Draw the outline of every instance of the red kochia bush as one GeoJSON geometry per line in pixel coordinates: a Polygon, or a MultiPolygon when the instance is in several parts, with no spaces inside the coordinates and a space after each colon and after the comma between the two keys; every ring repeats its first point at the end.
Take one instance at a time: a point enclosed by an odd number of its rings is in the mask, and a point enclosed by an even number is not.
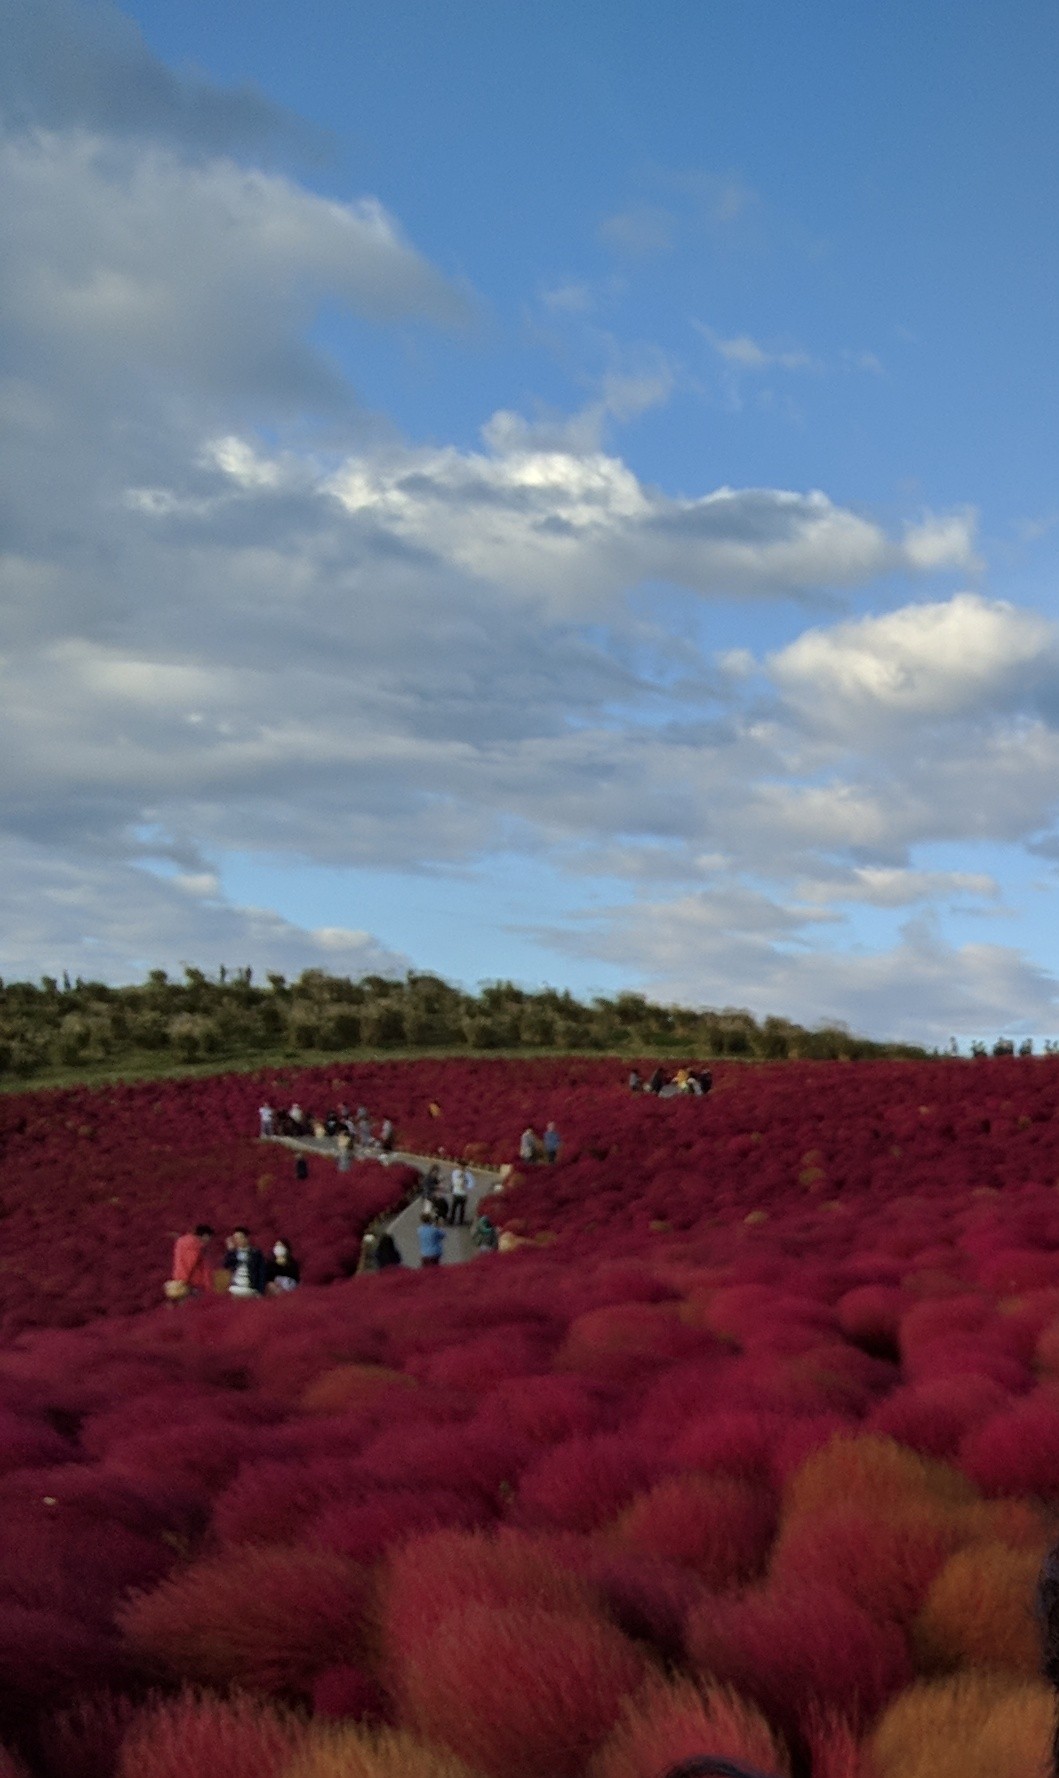
{"type": "Polygon", "coordinates": [[[38,1733],[43,1764],[49,1778],[113,1778],[120,1745],[139,1707],[131,1697],[103,1690],[95,1694],[83,1697],[49,1713],[38,1733]]]}
{"type": "Polygon", "coordinates": [[[523,1472],[517,1492],[518,1511],[525,1522],[576,1530],[590,1530],[618,1512],[638,1489],[653,1478],[654,1461],[639,1441],[626,1433],[571,1439],[551,1450],[523,1472]]]}
{"type": "Polygon", "coordinates": [[[535,1607],[492,1608],[470,1603],[444,1619],[430,1645],[402,1666],[401,1693],[407,1719],[427,1740],[442,1742],[491,1778],[539,1778],[543,1772],[558,1778],[577,1778],[593,1750],[617,1720],[623,1701],[643,1683],[648,1668],[642,1655],[614,1626],[584,1614],[572,1617],[535,1607]]]}
{"type": "Polygon", "coordinates": [[[586,1435],[597,1430],[609,1411],[607,1397],[599,1387],[579,1377],[549,1374],[500,1383],[486,1395],[477,1416],[477,1424],[483,1428],[505,1431],[514,1439],[536,1446],[554,1445],[575,1435],[586,1435]]]}
{"type": "Polygon", "coordinates": [[[570,1566],[555,1562],[553,1545],[521,1532],[506,1530],[494,1536],[445,1530],[412,1539],[392,1552],[379,1578],[378,1609],[386,1674],[397,1675],[406,1658],[424,1659],[440,1623],[468,1602],[499,1609],[510,1605],[568,1615],[594,1612],[592,1589],[570,1566]]]}
{"type": "Polygon", "coordinates": [[[687,1629],[688,1650],[694,1666],[702,1677],[730,1684],[757,1703],[773,1723],[789,1734],[796,1734],[810,1708],[839,1710],[858,1722],[870,1721],[887,1698],[911,1680],[912,1670],[906,1640],[896,1625],[876,1620],[836,1589],[813,1583],[796,1587],[778,1585],[732,1598],[713,1598],[692,1609],[687,1629]]]}
{"type": "Polygon", "coordinates": [[[435,1528],[472,1529],[490,1516],[479,1497],[441,1488],[418,1491],[409,1489],[387,1489],[360,1501],[337,1501],[324,1509],[304,1530],[305,1541],[369,1564],[381,1558],[387,1550],[414,1536],[435,1528]]]}
{"type": "Polygon", "coordinates": [[[770,1571],[773,1583],[782,1587],[815,1582],[834,1587],[874,1617],[906,1625],[918,1610],[931,1583],[962,1537],[955,1515],[947,1522],[941,1515],[907,1508],[889,1511],[883,1499],[875,1512],[860,1505],[844,1506],[840,1502],[814,1516],[797,1516],[781,1535],[775,1549],[770,1571]]]}
{"type": "Polygon", "coordinates": [[[631,1503],[613,1527],[612,1537],[630,1550],[687,1565],[712,1588],[718,1591],[747,1581],[764,1567],[774,1527],[774,1504],[761,1488],[735,1477],[682,1475],[666,1478],[631,1503]]]}
{"type": "Polygon", "coordinates": [[[950,1459],[955,1456],[966,1433],[1002,1410],[1009,1398],[1002,1386],[989,1377],[970,1374],[951,1376],[898,1389],[874,1408],[866,1423],[868,1430],[888,1436],[928,1456],[950,1459]]]}
{"type": "Polygon", "coordinates": [[[780,1413],[731,1409],[695,1418],[679,1428],[669,1450],[669,1461],[676,1466],[711,1473],[716,1471],[749,1478],[765,1478],[771,1474],[771,1458],[777,1437],[789,1423],[780,1413]]]}
{"type": "Polygon", "coordinates": [[[179,1698],[148,1706],[133,1719],[121,1744],[115,1778],[281,1778],[306,1740],[306,1731],[296,1717],[256,1699],[234,1697],[228,1700],[187,1692],[179,1698]]]}
{"type": "Polygon", "coordinates": [[[969,1431],[959,1447],[960,1464],[987,1495],[1038,1495],[1051,1499],[1059,1496],[1059,1394],[1042,1389],[1005,1413],[1001,1413],[969,1431]]]}
{"type": "Polygon", "coordinates": [[[556,1552],[558,1562],[572,1561],[580,1574],[592,1584],[608,1617],[629,1637],[645,1643],[667,1664],[684,1661],[684,1625],[692,1605],[701,1599],[706,1588],[690,1570],[654,1557],[641,1556],[622,1550],[608,1551],[587,1540],[581,1560],[573,1559],[566,1550],[556,1552]]]}
{"type": "Polygon", "coordinates": [[[325,1668],[313,1681],[310,1695],[315,1716],[327,1718],[345,1718],[377,1724],[391,1719],[390,1707],[378,1682],[364,1667],[350,1663],[325,1668]]]}
{"type": "Polygon", "coordinates": [[[494,1504],[499,1493],[513,1486],[526,1453],[522,1442],[506,1430],[468,1426],[422,1426],[396,1427],[378,1434],[362,1451],[359,1462],[360,1473],[374,1483],[400,1487],[443,1487],[466,1492],[488,1506],[494,1504]]]}
{"type": "Polygon", "coordinates": [[[50,1505],[39,1499],[31,1505],[25,1502],[5,1510],[0,1548],[0,1609],[13,1602],[31,1608],[49,1609],[82,1621],[108,1623],[117,1598],[130,1588],[151,1586],[160,1581],[177,1557],[173,1546],[162,1539],[125,1526],[116,1520],[94,1525],[63,1514],[61,1500],[50,1505]]]}
{"type": "Polygon", "coordinates": [[[640,1693],[626,1702],[620,1720],[589,1766],[589,1778],[657,1778],[671,1766],[703,1754],[746,1763],[767,1773],[787,1774],[788,1762],[767,1723],[753,1706],[726,1688],[711,1685],[700,1690],[686,1681],[675,1684],[651,1678],[640,1693]]]}
{"type": "Polygon", "coordinates": [[[85,1627],[56,1612],[5,1605],[0,1614],[0,1735],[13,1736],[42,1707],[56,1707],[71,1696],[109,1686],[119,1689],[132,1675],[134,1665],[113,1637],[96,1628],[85,1627]]]}
{"type": "Polygon", "coordinates": [[[372,1492],[371,1485],[362,1475],[354,1458],[320,1457],[310,1461],[260,1462],[248,1466],[216,1501],[213,1516],[214,1529],[219,1538],[230,1543],[276,1543],[297,1537],[304,1524],[332,1501],[352,1498],[372,1492]]]}
{"type": "Polygon", "coordinates": [[[318,1670],[344,1658],[356,1658],[363,1648],[367,1585],[364,1569],[331,1553],[304,1548],[245,1548],[201,1560],[153,1591],[132,1599],[119,1615],[129,1646],[165,1673],[206,1684],[240,1684],[278,1691],[303,1686],[318,1670]]]}

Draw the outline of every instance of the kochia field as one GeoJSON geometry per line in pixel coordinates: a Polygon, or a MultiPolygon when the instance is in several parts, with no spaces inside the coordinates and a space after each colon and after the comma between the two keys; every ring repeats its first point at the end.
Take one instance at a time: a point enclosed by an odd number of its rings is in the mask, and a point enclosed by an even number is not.
{"type": "Polygon", "coordinates": [[[52,1778],[399,1778],[655,1778],[691,1754],[712,1753],[795,1778],[1017,1778],[1046,1771],[1053,1715],[1032,1608],[1036,1575],[1059,1526],[1059,1070],[1050,1060],[728,1066],[708,1099],[656,1100],[629,1094],[620,1062],[412,1062],[0,1098],[0,1742],[0,1771],[52,1778]],[[395,1119],[401,1147],[510,1162],[523,1126],[555,1119],[564,1141],[558,1165],[518,1171],[493,1207],[518,1247],[440,1272],[350,1277],[360,1230],[402,1190],[409,1176],[367,1164],[345,1175],[318,1159],[301,1185],[288,1151],[254,1141],[257,1105],[295,1099],[320,1113],[341,1099],[395,1119]],[[310,1282],[284,1301],[159,1306],[172,1233],[200,1219],[290,1238],[310,1282]]]}

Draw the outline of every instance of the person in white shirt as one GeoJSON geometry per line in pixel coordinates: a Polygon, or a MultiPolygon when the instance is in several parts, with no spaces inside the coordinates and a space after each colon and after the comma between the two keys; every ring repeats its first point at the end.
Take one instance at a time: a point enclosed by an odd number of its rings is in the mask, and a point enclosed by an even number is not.
{"type": "Polygon", "coordinates": [[[467,1171],[460,1164],[452,1170],[450,1182],[452,1199],[450,1219],[451,1224],[464,1224],[466,1207],[469,1188],[467,1171]]]}
{"type": "Polygon", "coordinates": [[[264,1139],[272,1136],[274,1128],[274,1114],[272,1106],[266,1102],[259,1107],[260,1137],[264,1139]]]}

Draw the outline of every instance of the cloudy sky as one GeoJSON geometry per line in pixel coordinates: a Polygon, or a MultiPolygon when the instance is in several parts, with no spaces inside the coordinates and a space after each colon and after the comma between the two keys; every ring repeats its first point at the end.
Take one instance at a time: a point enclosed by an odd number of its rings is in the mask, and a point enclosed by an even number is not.
{"type": "Polygon", "coordinates": [[[627,985],[695,1004],[738,1005],[924,1041],[1059,1031],[1059,661],[1056,290],[1059,279],[1059,17],[1045,0],[807,4],[476,0],[228,0],[0,1],[0,455],[0,973],[138,979],[149,966],[435,970],[469,985],[497,976],[605,993],[627,985]]]}

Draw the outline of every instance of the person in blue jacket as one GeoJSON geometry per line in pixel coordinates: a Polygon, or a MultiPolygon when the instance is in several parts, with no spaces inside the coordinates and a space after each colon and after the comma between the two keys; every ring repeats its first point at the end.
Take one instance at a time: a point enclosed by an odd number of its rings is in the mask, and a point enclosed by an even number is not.
{"type": "Polygon", "coordinates": [[[445,1241],[445,1231],[430,1213],[425,1212],[421,1216],[417,1232],[421,1262],[423,1267],[440,1265],[445,1241]]]}

